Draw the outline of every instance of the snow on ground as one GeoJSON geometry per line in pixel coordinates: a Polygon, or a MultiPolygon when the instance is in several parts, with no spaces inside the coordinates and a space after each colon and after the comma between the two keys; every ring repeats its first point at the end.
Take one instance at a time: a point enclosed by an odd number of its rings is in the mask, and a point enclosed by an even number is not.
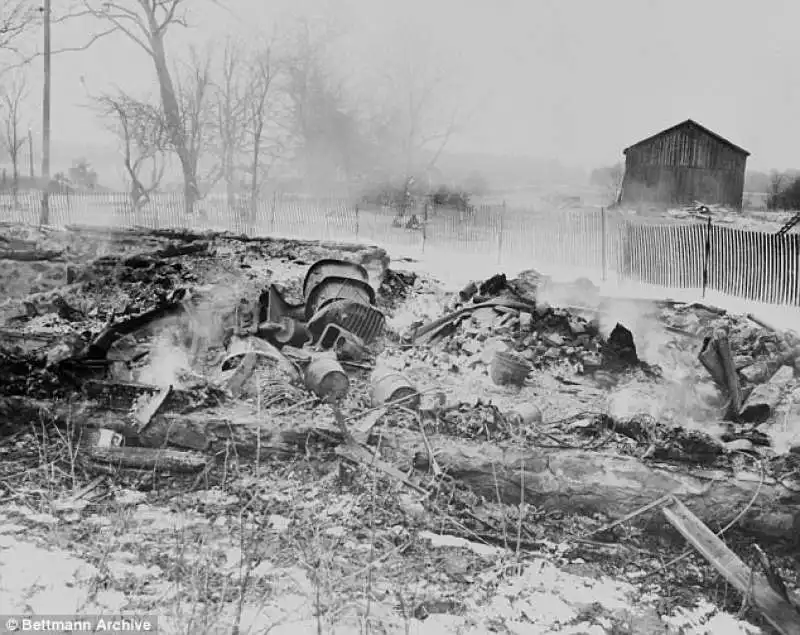
{"type": "Polygon", "coordinates": [[[522,259],[498,259],[496,254],[466,253],[462,250],[439,248],[422,253],[417,246],[404,248],[388,244],[383,246],[393,257],[395,268],[429,273],[451,289],[459,288],[472,280],[485,279],[499,272],[506,272],[510,277],[525,269],[536,269],[558,281],[571,281],[584,276],[600,287],[601,295],[612,298],[626,298],[659,300],[670,299],[682,302],[703,302],[740,314],[750,313],[778,328],[800,330],[800,307],[787,307],[753,302],[708,290],[703,298],[700,290],[672,289],[617,279],[601,280],[598,272],[590,269],[561,267],[548,267],[546,263],[533,264],[522,259]],[[401,256],[410,259],[415,262],[396,262],[401,256]]]}
{"type": "MultiPolygon", "coordinates": [[[[162,633],[232,633],[237,622],[240,632],[277,635],[329,633],[363,634],[368,620],[374,632],[423,635],[504,633],[527,635],[552,633],[591,634],[753,635],[761,631],[701,600],[693,610],[678,608],[663,617],[658,608],[666,590],[639,580],[654,562],[630,573],[629,579],[610,579],[579,558],[567,558],[562,545],[523,555],[428,531],[417,532],[400,524],[367,531],[362,497],[327,485],[332,479],[307,477],[298,483],[230,481],[226,491],[212,490],[156,501],[151,493],[117,489],[112,503],[103,508],[58,512],[46,501],[34,509],[26,500],[33,492],[9,492],[0,498],[0,606],[5,613],[111,613],[134,611],[159,615],[162,633]],[[244,510],[258,498],[264,505],[258,516],[244,510]],[[398,601],[402,595],[413,599],[410,608],[398,601]],[[444,599],[449,609],[433,610],[444,599]],[[245,580],[252,586],[247,594],[242,590],[245,580]],[[422,613],[413,611],[423,605],[429,607],[422,613]],[[241,538],[246,528],[251,542],[241,538]],[[397,546],[416,545],[408,551],[397,546]]],[[[403,252],[389,245],[395,268],[428,272],[452,288],[503,271],[512,275],[531,266],[523,262],[497,262],[496,257],[437,249],[435,253],[406,253],[418,262],[396,262],[403,252]]],[[[664,297],[665,291],[650,290],[606,283],[602,293],[619,297],[664,297]]],[[[441,312],[441,296],[433,291],[420,314],[441,312]]],[[[705,300],[732,310],[756,312],[755,307],[734,308],[734,302],[709,295],[705,300]]],[[[543,269],[543,273],[566,279],[589,275],[585,272],[543,269]]],[[[421,316],[401,312],[407,322],[421,316]]],[[[777,324],[774,310],[765,318],[777,324]]]]}
{"type": "MultiPolygon", "coordinates": [[[[238,603],[236,576],[246,565],[241,546],[222,517],[214,521],[196,513],[139,505],[124,516],[87,515],[85,532],[94,532],[101,554],[81,557],[74,554],[76,545],[67,540],[70,522],[29,512],[25,507],[6,506],[6,521],[0,525],[0,604],[7,615],[115,615],[133,612],[158,616],[161,633],[229,633],[238,620],[240,632],[288,635],[337,632],[342,635],[363,634],[363,605],[341,607],[338,615],[315,616],[320,591],[311,571],[299,561],[293,565],[262,559],[248,572],[252,586],[267,589],[259,602],[238,603]],[[205,566],[204,577],[217,577],[223,586],[214,593],[221,601],[211,616],[205,614],[207,599],[198,596],[193,570],[205,566]],[[183,567],[185,579],[175,577],[175,567],[183,567]],[[226,594],[225,579],[231,584],[226,594]],[[187,541],[175,540],[185,534],[187,541]]],[[[386,588],[380,570],[398,563],[376,557],[373,600],[369,613],[374,632],[428,635],[451,634],[476,635],[493,632],[527,635],[553,633],[603,635],[608,633],[698,635],[755,635],[761,631],[701,601],[693,612],[682,608],[663,618],[657,614],[658,589],[645,593],[631,582],[614,580],[602,575],[577,573],[583,563],[559,558],[559,549],[518,562],[505,551],[429,532],[419,532],[432,553],[443,553],[441,576],[463,576],[470,583],[464,592],[444,603],[454,607],[452,612],[438,612],[429,601],[430,614],[403,615],[397,605],[398,588],[386,588]]],[[[408,579],[420,599],[442,593],[438,577],[422,574],[408,579]]],[[[286,533],[290,524],[277,519],[262,539],[276,541],[275,533],[286,533]]],[[[327,536],[343,536],[348,533],[340,527],[328,527],[327,536]]],[[[370,543],[351,544],[343,550],[370,550],[370,543]]]]}

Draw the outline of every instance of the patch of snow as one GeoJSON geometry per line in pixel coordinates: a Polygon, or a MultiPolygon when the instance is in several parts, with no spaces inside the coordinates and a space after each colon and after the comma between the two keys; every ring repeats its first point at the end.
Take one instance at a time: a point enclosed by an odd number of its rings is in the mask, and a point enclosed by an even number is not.
{"type": "Polygon", "coordinates": [[[0,605],[6,613],[65,614],[75,614],[88,604],[90,581],[98,575],[98,570],[87,562],[60,550],[48,550],[29,543],[13,540],[0,547],[0,605]]]}

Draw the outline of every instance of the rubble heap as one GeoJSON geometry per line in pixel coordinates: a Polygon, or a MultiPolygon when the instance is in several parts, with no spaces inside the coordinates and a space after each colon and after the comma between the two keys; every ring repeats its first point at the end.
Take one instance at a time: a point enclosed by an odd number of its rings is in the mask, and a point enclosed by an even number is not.
{"type": "Polygon", "coordinates": [[[601,335],[597,317],[588,317],[566,308],[557,308],[537,299],[539,289],[549,282],[535,271],[527,271],[511,281],[502,273],[480,283],[471,283],[452,298],[447,315],[437,321],[435,328],[418,327],[410,339],[416,343],[439,344],[445,352],[485,362],[484,350],[497,348],[509,351],[535,368],[540,369],[566,364],[579,374],[593,374],[599,370],[616,371],[637,367],[650,370],[638,358],[632,334],[622,324],[617,324],[608,339],[601,335]]]}
{"type": "MultiPolygon", "coordinates": [[[[495,498],[499,479],[502,502],[519,501],[519,460],[525,464],[525,499],[545,507],[564,506],[563,491],[587,510],[607,509],[620,518],[655,492],[673,491],[683,482],[689,499],[705,489],[681,471],[671,472],[677,460],[700,462],[727,469],[716,457],[730,454],[696,435],[657,435],[662,422],[632,423],[594,414],[564,419],[562,414],[580,389],[603,393],[589,382],[572,381],[570,392],[551,385],[567,386],[564,369],[588,375],[640,375],[630,370],[653,371],[640,361],[631,332],[620,323],[603,338],[595,310],[549,306],[540,296],[552,283],[530,270],[511,280],[501,273],[447,297],[422,277],[385,272],[385,252],[374,248],[330,248],[277,241],[251,241],[169,236],[146,252],[96,256],[74,265],[70,283],[49,296],[19,301],[2,349],[10,361],[0,368],[5,375],[18,363],[17,376],[51,376],[56,387],[61,381],[64,400],[53,403],[22,384],[0,400],[1,411],[21,424],[44,416],[80,432],[78,458],[90,472],[115,466],[192,472],[212,467],[216,456],[234,451],[238,457],[256,458],[323,447],[355,463],[367,463],[422,494],[425,462],[495,498]],[[395,343],[380,333],[387,301],[404,293],[411,301],[424,292],[445,316],[416,326],[404,341],[395,343]],[[427,361],[406,373],[403,364],[419,354],[441,358],[437,368],[427,361]],[[600,454],[598,448],[622,449],[622,436],[631,450],[600,454]],[[547,404],[547,389],[559,393],[560,401],[547,404]],[[382,437],[386,455],[379,456],[375,446],[382,437]],[[657,467],[655,459],[673,462],[669,469],[657,467]],[[539,371],[530,383],[526,375],[535,367],[539,371]],[[401,365],[383,365],[393,355],[401,365]],[[396,296],[381,298],[381,288],[396,296]],[[519,391],[497,388],[517,384],[519,391]]],[[[733,518],[754,485],[726,482],[716,488],[703,517],[733,518]]],[[[754,512],[754,523],[763,527],[768,509],[780,508],[780,487],[764,488],[769,504],[754,512]]],[[[592,297],[588,288],[573,291],[592,297]]]]}
{"type": "MultiPolygon", "coordinates": [[[[388,256],[376,248],[156,232],[143,238],[124,232],[105,238],[104,250],[68,232],[66,242],[6,241],[5,254],[17,269],[48,262],[40,293],[18,298],[2,307],[5,322],[0,337],[0,437],[28,430],[31,420],[69,440],[70,474],[111,474],[118,478],[154,478],[154,473],[192,473],[196,486],[219,466],[226,475],[230,461],[259,462],[269,456],[301,455],[339,460],[341,483],[347,487],[359,464],[413,492],[417,508],[470,490],[460,523],[503,541],[507,510],[535,509],[537,524],[520,520],[519,531],[540,530],[544,516],[582,518],[596,533],[631,523],[652,528],[655,507],[678,495],[704,523],[737,525],[758,534],[792,538],[800,521],[797,499],[800,452],[768,447],[776,421],[798,430],[800,421],[775,413],[793,399],[800,338],[700,305],[659,304],[660,317],[685,353],[689,383],[703,376],[724,399],[708,410],[729,413],[726,444],[699,427],[668,426],[664,417],[643,414],[630,393],[606,390],[615,382],[664,391],[659,369],[642,362],[631,331],[618,322],[605,337],[599,325],[604,310],[596,286],[578,280],[558,295],[555,283],[530,270],[510,280],[502,273],[449,295],[426,276],[388,270],[388,256]],[[635,409],[623,417],[597,407],[609,392],[635,409]],[[502,525],[484,521],[489,503],[505,506],[502,525]],[[426,315],[406,332],[409,320],[426,315]]],[[[654,401],[654,394],[644,391],[642,402],[654,401]]]]}
{"type": "MultiPolygon", "coordinates": [[[[768,430],[770,421],[780,409],[789,428],[796,428],[800,419],[800,410],[797,405],[800,395],[800,336],[792,331],[780,331],[750,315],[745,316],[733,315],[714,307],[670,303],[662,308],[660,317],[669,328],[684,336],[683,348],[695,351],[701,364],[694,374],[699,382],[710,381],[716,386],[716,392],[708,391],[711,401],[726,400],[724,417],[733,423],[737,432],[727,435],[733,439],[747,439],[760,445],[764,443],[763,433],[768,430]],[[754,431],[752,425],[768,425],[754,431]]],[[[800,439],[795,438],[792,444],[797,445],[800,439]]]]}

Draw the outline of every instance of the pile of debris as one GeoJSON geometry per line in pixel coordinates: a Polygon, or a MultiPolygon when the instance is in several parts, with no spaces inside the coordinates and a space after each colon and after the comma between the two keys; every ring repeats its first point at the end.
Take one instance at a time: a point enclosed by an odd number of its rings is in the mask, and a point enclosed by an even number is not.
{"type": "Polygon", "coordinates": [[[712,400],[725,402],[722,411],[723,418],[730,422],[733,431],[728,438],[748,439],[758,446],[767,443],[765,431],[775,432],[775,414],[782,409],[785,432],[794,437],[793,445],[800,447],[800,381],[800,336],[792,331],[781,331],[751,315],[742,316],[729,314],[724,310],[703,305],[671,304],[662,308],[661,318],[671,330],[683,336],[684,346],[695,350],[704,371],[717,387],[718,394],[711,395],[712,400]]]}
{"type": "MultiPolygon", "coordinates": [[[[606,396],[613,383],[660,383],[660,369],[641,360],[632,332],[620,323],[601,325],[603,307],[597,289],[586,281],[574,283],[564,294],[586,301],[587,306],[550,306],[556,283],[530,270],[510,280],[502,273],[448,296],[430,289],[423,276],[389,271],[386,253],[376,248],[326,247],[286,241],[210,240],[206,236],[169,236],[167,244],[149,236],[148,252],[83,256],[70,263],[69,284],[5,306],[6,324],[0,335],[0,435],[10,434],[34,421],[51,421],[75,435],[76,460],[89,472],[117,473],[125,468],[208,474],[219,457],[261,458],[323,449],[351,462],[367,464],[430,501],[449,482],[468,487],[474,498],[516,506],[523,502],[545,512],[573,513],[631,522],[671,495],[693,505],[703,522],[738,523],[747,530],[783,537],[794,535],[800,514],[790,473],[800,470],[799,457],[752,452],[756,442],[727,448],[701,430],[670,429],[659,418],[573,410],[578,389],[606,396]],[[407,333],[389,333],[391,312],[402,297],[413,304],[425,292],[442,318],[414,323],[407,333]],[[546,387],[571,374],[576,377],[555,408],[547,402],[546,387]],[[404,370],[413,358],[426,358],[418,375],[404,370]],[[753,470],[753,457],[763,459],[758,471],[753,470]]],[[[755,439],[753,421],[775,421],[774,413],[795,382],[799,338],[705,307],[662,303],[660,316],[691,356],[696,370],[711,376],[726,396],[730,440],[755,439]],[[757,407],[769,397],[770,411],[757,407]]]]}
{"type": "Polygon", "coordinates": [[[632,333],[618,322],[608,338],[601,337],[598,317],[588,317],[566,308],[556,308],[538,300],[538,292],[552,283],[534,271],[526,271],[510,281],[502,273],[480,283],[471,283],[455,296],[447,314],[430,324],[418,326],[408,338],[416,345],[441,345],[446,352],[467,357],[468,364],[487,363],[487,350],[495,361],[493,376],[497,383],[521,383],[530,370],[566,364],[576,373],[594,376],[601,371],[600,376],[607,379],[608,373],[637,368],[653,373],[658,371],[639,359],[632,333]],[[519,373],[504,372],[509,365],[519,367],[519,373]]]}
{"type": "MultiPolygon", "coordinates": [[[[263,423],[243,410],[232,435],[230,414],[219,415],[218,433],[212,421],[200,422],[196,413],[254,398],[256,407],[343,400],[349,390],[348,370],[364,371],[384,330],[385,316],[377,306],[372,280],[381,280],[387,261],[385,250],[292,242],[292,250],[280,241],[216,240],[214,246],[207,240],[187,235],[166,243],[150,238],[157,248],[149,252],[103,255],[70,264],[69,283],[57,289],[10,300],[2,307],[6,325],[0,332],[0,376],[4,377],[0,409],[5,415],[3,434],[11,434],[31,419],[52,416],[58,422],[69,420],[92,456],[129,456],[128,465],[141,467],[157,460],[147,450],[171,448],[214,450],[237,435],[245,446],[254,446],[254,433],[263,423]],[[263,253],[273,251],[291,266],[303,264],[304,256],[317,255],[303,279],[281,276],[287,285],[265,284],[282,262],[263,253]],[[318,256],[352,252],[352,261],[318,256]],[[300,302],[286,300],[299,287],[300,302]],[[74,407],[76,394],[83,398],[79,408],[74,407]],[[236,252],[226,259],[225,246],[236,252]]],[[[171,463],[196,468],[207,461],[185,456],[171,463]]]]}

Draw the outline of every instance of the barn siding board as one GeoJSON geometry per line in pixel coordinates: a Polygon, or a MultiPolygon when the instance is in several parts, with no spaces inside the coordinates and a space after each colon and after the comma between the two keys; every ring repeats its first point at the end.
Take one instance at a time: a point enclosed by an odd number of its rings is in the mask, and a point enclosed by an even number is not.
{"type": "Polygon", "coordinates": [[[626,149],[625,174],[623,178],[621,202],[627,206],[642,203],[672,205],[692,204],[697,199],[709,204],[721,204],[741,209],[747,153],[695,123],[688,121],[626,149]]]}

